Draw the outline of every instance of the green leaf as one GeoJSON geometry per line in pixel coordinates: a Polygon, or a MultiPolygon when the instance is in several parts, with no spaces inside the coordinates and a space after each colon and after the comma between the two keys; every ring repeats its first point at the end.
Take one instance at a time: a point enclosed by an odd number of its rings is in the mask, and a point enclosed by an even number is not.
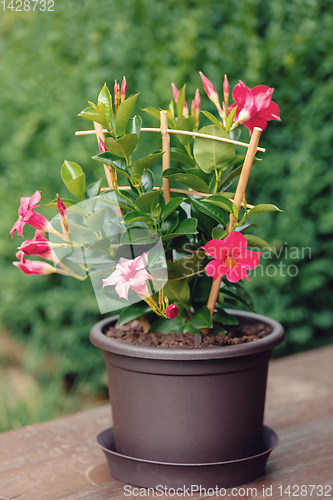
{"type": "Polygon", "coordinates": [[[184,331],[185,321],[184,319],[178,316],[177,317],[173,319],[169,319],[161,318],[152,324],[148,332],[148,334],[158,332],[166,334],[175,332],[176,333],[181,333],[184,331]]]}
{"type": "MultiPolygon", "coordinates": [[[[251,296],[240,284],[236,283],[230,283],[229,281],[227,285],[226,282],[223,282],[224,287],[222,289],[222,293],[228,295],[234,299],[241,302],[252,311],[255,312],[254,310],[253,301],[251,296]]],[[[220,296],[222,297],[221,293],[220,296]]]]}
{"type": "Polygon", "coordinates": [[[168,169],[163,172],[163,177],[170,179],[170,180],[179,184],[195,190],[200,192],[207,193],[209,192],[209,187],[207,183],[202,179],[200,175],[184,172],[177,173],[173,173],[175,169],[168,169]],[[171,172],[168,171],[171,170],[171,172]]]}
{"type": "Polygon", "coordinates": [[[151,116],[152,116],[157,119],[160,120],[160,110],[156,108],[152,107],[148,107],[141,110],[144,111],[151,116]]]}
{"type": "Polygon", "coordinates": [[[135,134],[139,136],[140,134],[141,129],[142,125],[142,119],[141,117],[136,115],[136,116],[133,117],[129,119],[126,129],[126,135],[131,134],[135,134]]]}
{"type": "Polygon", "coordinates": [[[179,280],[174,280],[176,281],[169,280],[164,288],[164,293],[168,298],[170,303],[177,302],[185,305],[189,302],[190,298],[190,288],[187,279],[183,279],[179,280]]]}
{"type": "Polygon", "coordinates": [[[212,231],[212,239],[220,239],[224,238],[225,234],[226,234],[226,230],[223,228],[219,226],[216,226],[212,231]]]}
{"type": "Polygon", "coordinates": [[[163,153],[162,150],[161,152],[153,153],[141,159],[136,161],[133,165],[133,170],[134,174],[142,175],[144,171],[152,166],[156,161],[162,157],[163,153]]]}
{"type": "Polygon", "coordinates": [[[83,174],[83,171],[79,164],[75,163],[76,162],[65,161],[62,166],[61,171],[61,175],[62,179],[66,186],[74,179],[79,176],[83,174]]]}
{"type": "Polygon", "coordinates": [[[127,323],[136,319],[145,314],[149,313],[152,309],[144,302],[138,302],[140,303],[130,305],[121,311],[117,322],[117,327],[119,327],[127,323]]]}
{"type": "Polygon", "coordinates": [[[70,229],[71,238],[76,242],[82,245],[90,244],[95,242],[96,240],[96,235],[88,229],[87,228],[72,221],[68,220],[69,229],[70,229]]]}
{"type": "Polygon", "coordinates": [[[186,83],[179,91],[179,92],[176,105],[177,115],[178,118],[181,118],[183,115],[183,111],[185,100],[186,83]]]}
{"type": "Polygon", "coordinates": [[[207,328],[212,328],[213,326],[212,317],[211,319],[211,314],[207,306],[202,306],[196,314],[192,317],[191,322],[194,327],[198,329],[207,328]]]}
{"type": "Polygon", "coordinates": [[[127,223],[133,222],[136,221],[143,221],[152,223],[154,222],[152,218],[147,215],[147,213],[136,210],[133,210],[124,216],[124,222],[127,223]]]}
{"type": "Polygon", "coordinates": [[[172,273],[176,273],[180,276],[186,276],[197,272],[202,269],[202,264],[205,257],[205,251],[197,251],[190,254],[169,264],[169,269],[172,273]]]}
{"type": "Polygon", "coordinates": [[[99,179],[101,180],[92,183],[88,186],[87,187],[86,191],[89,198],[92,198],[98,196],[100,193],[100,191],[102,183],[102,179],[99,179]]]}
{"type": "Polygon", "coordinates": [[[276,206],[272,204],[258,204],[248,211],[247,216],[263,213],[279,211],[281,212],[281,210],[276,206]]]}
{"type": "Polygon", "coordinates": [[[108,128],[108,124],[107,120],[96,112],[93,107],[90,107],[85,109],[78,114],[78,116],[83,117],[92,121],[94,121],[100,124],[105,128],[108,128]]]}
{"type": "Polygon", "coordinates": [[[192,234],[197,234],[197,220],[194,218],[189,218],[180,222],[174,233],[162,236],[162,241],[169,241],[177,237],[189,234],[194,235],[192,234]]]}
{"type": "Polygon", "coordinates": [[[179,205],[183,202],[185,198],[179,197],[177,197],[170,200],[163,210],[161,216],[161,221],[163,221],[173,212],[177,209],[179,205]]]}
{"type": "Polygon", "coordinates": [[[82,174],[76,177],[71,181],[69,183],[67,186],[68,190],[75,196],[82,201],[84,200],[84,196],[86,191],[86,184],[85,175],[83,172],[82,174]]]}
{"type": "Polygon", "coordinates": [[[160,191],[159,190],[155,190],[153,191],[145,194],[136,199],[135,203],[139,210],[150,214],[157,204],[159,199],[159,195],[160,191]]]}
{"type": "Polygon", "coordinates": [[[218,119],[211,113],[207,111],[203,110],[201,110],[201,114],[202,112],[213,124],[214,125],[220,128],[222,128],[222,126],[218,119]]]}
{"type": "MultiPolygon", "coordinates": [[[[76,204],[78,202],[70,199],[65,198],[61,198],[61,199],[64,204],[66,208],[70,207],[76,204]]],[[[44,205],[54,208],[58,208],[57,199],[55,199],[50,202],[50,203],[44,205]]]]}
{"type": "Polygon", "coordinates": [[[139,138],[136,134],[128,134],[116,140],[111,137],[106,138],[105,143],[106,147],[110,153],[122,158],[128,158],[133,152],[137,146],[139,138]]]}
{"type": "Polygon", "coordinates": [[[108,208],[104,208],[99,210],[99,211],[91,213],[86,219],[86,223],[89,230],[97,233],[102,229],[107,212],[108,208]]]}
{"type": "Polygon", "coordinates": [[[240,324],[237,318],[227,313],[224,309],[219,306],[217,310],[214,314],[214,320],[223,324],[236,325],[240,324]]]}
{"type": "Polygon", "coordinates": [[[197,167],[196,166],[196,161],[192,158],[187,154],[181,150],[176,148],[170,148],[170,159],[173,161],[191,166],[193,168],[197,167]]]}
{"type": "Polygon", "coordinates": [[[120,158],[113,154],[109,152],[107,152],[91,157],[94,159],[104,164],[108,164],[110,165],[117,170],[121,171],[123,173],[129,178],[131,177],[131,173],[129,168],[126,163],[126,159],[120,158]]]}
{"type": "Polygon", "coordinates": [[[237,109],[237,104],[231,111],[228,116],[226,120],[225,127],[227,133],[229,133],[231,127],[233,123],[234,119],[237,109]]]}
{"type": "Polygon", "coordinates": [[[197,210],[202,212],[207,215],[211,217],[218,222],[224,226],[227,226],[229,222],[229,216],[227,212],[223,209],[218,206],[213,205],[205,202],[204,200],[200,200],[200,201],[192,199],[191,201],[197,210]]]}
{"type": "Polygon", "coordinates": [[[175,230],[179,223],[179,214],[176,212],[172,212],[164,221],[162,228],[162,234],[164,235],[172,233],[175,230]]]}
{"type": "Polygon", "coordinates": [[[118,109],[115,121],[115,125],[117,136],[122,136],[125,134],[127,125],[129,120],[138,96],[140,94],[134,94],[128,98],[123,101],[120,105],[118,109]]]}
{"type": "MultiPolygon", "coordinates": [[[[216,170],[225,170],[235,158],[235,150],[233,144],[199,137],[195,137],[193,151],[194,157],[199,167],[206,173],[210,173],[216,170]]],[[[199,132],[203,134],[211,135],[223,138],[230,139],[229,135],[224,130],[213,125],[209,125],[201,129],[199,132]]]]}
{"type": "Polygon", "coordinates": [[[113,109],[112,104],[112,98],[109,90],[106,84],[107,83],[105,83],[98,97],[98,104],[99,108],[103,110],[103,113],[108,124],[108,130],[110,130],[112,126],[113,109]]]}
{"type": "Polygon", "coordinates": [[[143,173],[141,181],[141,188],[143,193],[147,193],[152,191],[154,186],[154,176],[152,171],[148,169],[143,173]]]}
{"type": "Polygon", "coordinates": [[[218,206],[231,213],[233,212],[233,204],[227,197],[219,195],[214,195],[209,197],[205,198],[205,203],[211,203],[214,205],[218,206]]]}
{"type": "Polygon", "coordinates": [[[245,238],[247,239],[248,245],[255,248],[259,248],[268,250],[274,253],[275,253],[274,249],[271,246],[271,245],[264,240],[256,236],[249,234],[244,234],[245,238]]]}
{"type": "MultiPolygon", "coordinates": [[[[195,118],[194,116],[190,116],[186,118],[185,117],[179,118],[176,119],[175,127],[179,130],[192,132],[194,130],[195,126],[195,118]]],[[[186,146],[190,145],[193,139],[193,135],[189,135],[177,134],[178,139],[182,145],[186,146]]]]}

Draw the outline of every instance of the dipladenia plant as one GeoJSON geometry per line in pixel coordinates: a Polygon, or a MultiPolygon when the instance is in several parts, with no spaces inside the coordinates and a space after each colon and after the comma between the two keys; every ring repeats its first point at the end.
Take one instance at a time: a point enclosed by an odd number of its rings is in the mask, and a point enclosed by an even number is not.
{"type": "MultiPolygon", "coordinates": [[[[112,96],[106,84],[100,92],[96,103],[92,102],[78,115],[94,122],[104,131],[98,136],[99,154],[92,157],[104,168],[108,185],[103,187],[99,172],[95,182],[87,186],[83,169],[75,162],[65,161],[61,169],[61,177],[71,196],[57,194],[49,205],[57,210],[55,217],[50,221],[37,211],[41,197],[38,190],[31,196],[22,197],[16,221],[9,234],[22,236],[26,224],[36,229],[33,239],[24,241],[18,248],[16,266],[26,274],[44,275],[58,273],[82,280],[91,277],[101,311],[119,312],[118,325],[143,316],[147,331],[195,333],[212,330],[218,333],[225,333],[225,325],[237,323],[236,319],[225,311],[224,307],[239,305],[253,309],[252,301],[242,282],[250,279],[248,272],[258,267],[262,248],[271,248],[267,242],[248,232],[252,225],[248,220],[252,215],[279,210],[272,204],[249,205],[245,197],[247,158],[235,146],[234,137],[242,124],[252,136],[257,127],[264,131],[269,120],[280,120],[278,106],[272,99],[273,89],[261,84],[251,89],[240,81],[231,93],[227,75],[221,83],[221,98],[212,82],[200,71],[204,92],[216,107],[216,115],[202,108],[202,99],[198,88],[190,103],[186,99],[186,85],[179,89],[172,83],[172,99],[166,113],[171,138],[170,163],[162,169],[164,150],[153,151],[145,156],[140,155],[140,137],[142,133],[142,117],[132,114],[139,94],[128,95],[125,76],[120,85],[116,79],[112,96]]],[[[162,110],[147,106],[144,111],[159,120],[162,110]]]]}

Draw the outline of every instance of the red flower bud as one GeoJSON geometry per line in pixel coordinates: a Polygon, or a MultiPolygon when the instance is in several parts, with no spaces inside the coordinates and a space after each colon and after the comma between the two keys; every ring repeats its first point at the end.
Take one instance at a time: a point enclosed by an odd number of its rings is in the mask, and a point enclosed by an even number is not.
{"type": "Polygon", "coordinates": [[[224,100],[226,104],[227,106],[228,104],[230,90],[230,86],[227,77],[227,76],[225,73],[223,85],[224,100]]]}
{"type": "Polygon", "coordinates": [[[103,140],[100,138],[98,139],[100,152],[101,154],[106,152],[108,151],[103,140]]]}
{"type": "Polygon", "coordinates": [[[125,99],[127,90],[127,84],[125,76],[124,75],[123,80],[121,84],[121,101],[122,103],[125,99]]]}
{"type": "Polygon", "coordinates": [[[169,319],[173,319],[177,316],[179,312],[179,308],[174,304],[170,304],[170,305],[166,307],[165,312],[166,317],[169,319]]]}

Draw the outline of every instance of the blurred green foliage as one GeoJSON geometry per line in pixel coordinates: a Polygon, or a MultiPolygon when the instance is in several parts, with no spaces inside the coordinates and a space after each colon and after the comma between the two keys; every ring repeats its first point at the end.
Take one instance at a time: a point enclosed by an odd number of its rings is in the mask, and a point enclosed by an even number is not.
{"type": "MultiPolygon", "coordinates": [[[[251,280],[247,288],[255,293],[255,310],[275,318],[285,325],[288,339],[279,352],[283,354],[332,342],[333,302],[330,292],[333,276],[330,258],[333,254],[333,170],[332,165],[333,131],[332,112],[333,92],[333,54],[332,50],[333,6],[328,0],[249,0],[222,2],[215,0],[168,0],[162,3],[151,0],[97,0],[73,0],[62,2],[55,0],[55,12],[0,12],[0,72],[1,94],[0,147],[1,272],[0,311],[1,327],[19,339],[34,338],[57,359],[57,377],[77,376],[92,390],[99,389],[104,368],[102,357],[89,343],[89,329],[99,316],[91,285],[56,276],[48,278],[26,277],[11,265],[20,238],[11,239],[8,233],[16,219],[20,195],[30,196],[36,189],[42,189],[42,201],[49,202],[57,192],[65,198],[68,194],[60,178],[60,168],[65,158],[82,164],[90,183],[102,176],[104,171],[89,158],[98,151],[95,137],[74,137],[75,130],[89,128],[90,124],[76,116],[89,99],[94,100],[106,80],[111,90],[115,77],[119,81],[126,75],[129,93],[141,92],[137,108],[151,106],[166,107],[171,97],[171,81],[179,88],[186,82],[188,101],[198,86],[206,108],[213,106],[204,95],[198,71],[202,71],[215,85],[221,96],[223,76],[226,72],[233,87],[239,78],[249,86],[265,84],[275,88],[273,99],[280,106],[282,123],[272,122],[262,136],[261,145],[268,149],[262,161],[255,165],[247,193],[248,202],[255,198],[255,203],[273,202],[284,210],[284,214],[262,215],[257,233],[282,252],[279,259],[264,259],[264,266],[283,265],[285,276],[271,268],[251,280]],[[297,276],[288,276],[289,265],[296,265],[297,276]],[[302,259],[302,246],[311,248],[311,259],[308,252],[302,259]],[[296,257],[292,247],[300,249],[296,257]]],[[[146,140],[159,146],[158,138],[146,134],[146,140]]],[[[44,215],[52,217],[52,209],[44,209],[44,215]]],[[[150,117],[144,117],[146,127],[151,125],[150,117]]],[[[24,236],[32,235],[26,227],[24,236]]],[[[246,129],[242,138],[248,140],[246,129]]],[[[295,274],[295,268],[289,268],[290,273],[295,274]]]]}

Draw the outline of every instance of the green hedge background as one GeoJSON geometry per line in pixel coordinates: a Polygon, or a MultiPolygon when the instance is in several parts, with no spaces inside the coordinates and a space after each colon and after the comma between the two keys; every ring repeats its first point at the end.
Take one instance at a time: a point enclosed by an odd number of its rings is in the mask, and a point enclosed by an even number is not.
{"type": "MultiPolygon", "coordinates": [[[[0,134],[0,234],[1,287],[0,292],[0,327],[4,338],[25,350],[20,362],[25,373],[34,377],[43,394],[53,392],[54,397],[41,398],[32,411],[15,403],[8,406],[6,415],[0,418],[0,430],[52,417],[77,407],[68,404],[68,390],[77,396],[76,404],[82,404],[82,397],[98,393],[105,395],[104,365],[101,354],[89,344],[89,328],[100,317],[91,284],[55,276],[44,278],[23,276],[11,263],[22,239],[15,237],[13,242],[8,233],[16,219],[20,195],[30,196],[37,188],[42,190],[42,201],[49,202],[58,191],[61,197],[68,195],[59,174],[64,159],[79,162],[92,182],[104,173],[89,158],[98,151],[94,137],[74,137],[75,130],[89,128],[91,124],[76,115],[86,104],[87,98],[94,101],[105,80],[112,90],[115,77],[119,81],[126,75],[129,93],[140,91],[139,108],[148,106],[167,107],[171,97],[171,81],[179,87],[186,83],[189,102],[198,86],[205,108],[215,112],[203,91],[199,75],[200,70],[211,79],[221,95],[223,76],[227,72],[232,88],[240,78],[249,86],[265,84],[275,88],[273,99],[280,106],[282,123],[271,122],[262,137],[261,145],[268,150],[251,175],[247,196],[248,201],[275,203],[284,210],[283,214],[261,215],[256,234],[267,240],[281,253],[278,258],[265,259],[266,270],[252,279],[247,288],[254,292],[257,312],[269,315],[285,324],[287,339],[277,352],[281,355],[332,343],[333,303],[331,289],[333,282],[333,239],[333,164],[333,54],[332,49],[333,5],[327,0],[232,0],[225,2],[214,0],[167,0],[163,3],[152,0],[68,0],[55,0],[53,12],[0,12],[0,69],[1,103],[0,134]]],[[[4,350],[0,355],[3,368],[9,368],[18,361],[4,350]]],[[[144,117],[145,126],[153,125],[149,117],[144,117]]],[[[54,212],[45,209],[43,213],[50,218],[54,212]]],[[[248,135],[245,129],[241,138],[248,140],[248,135]]],[[[26,228],[24,237],[33,235],[26,228]]],[[[147,142],[159,140],[150,136],[147,142]]]]}

